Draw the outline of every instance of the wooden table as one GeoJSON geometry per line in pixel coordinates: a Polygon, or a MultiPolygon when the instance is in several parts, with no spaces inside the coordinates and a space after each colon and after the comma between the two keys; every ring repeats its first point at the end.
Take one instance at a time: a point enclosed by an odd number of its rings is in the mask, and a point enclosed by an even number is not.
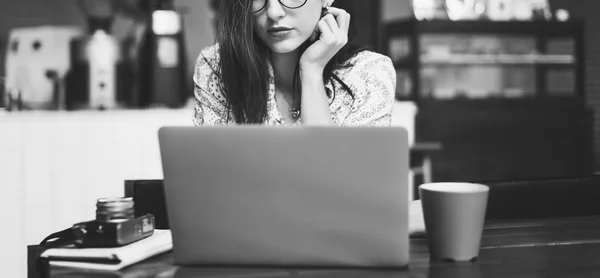
{"type": "Polygon", "coordinates": [[[170,253],[159,256],[116,273],[85,272],[56,268],[51,269],[51,277],[159,277],[163,278],[180,277],[244,278],[273,277],[393,277],[397,278],[408,277],[442,277],[446,278],[459,277],[463,278],[478,277],[600,277],[600,216],[596,217],[562,218],[557,219],[510,221],[496,221],[487,223],[484,231],[479,261],[471,263],[456,263],[430,262],[426,240],[422,238],[411,239],[411,261],[407,270],[349,270],[273,269],[232,269],[210,268],[187,268],[175,266],[170,253]]]}

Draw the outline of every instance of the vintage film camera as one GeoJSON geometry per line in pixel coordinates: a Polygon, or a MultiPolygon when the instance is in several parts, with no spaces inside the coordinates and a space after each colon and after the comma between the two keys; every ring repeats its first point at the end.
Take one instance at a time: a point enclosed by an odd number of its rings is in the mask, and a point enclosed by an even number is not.
{"type": "Polygon", "coordinates": [[[152,235],[155,229],[155,220],[153,215],[148,214],[135,218],[133,198],[107,198],[97,200],[96,220],[74,224],[71,229],[75,237],[74,244],[79,248],[106,248],[124,246],[148,237],[152,235]]]}

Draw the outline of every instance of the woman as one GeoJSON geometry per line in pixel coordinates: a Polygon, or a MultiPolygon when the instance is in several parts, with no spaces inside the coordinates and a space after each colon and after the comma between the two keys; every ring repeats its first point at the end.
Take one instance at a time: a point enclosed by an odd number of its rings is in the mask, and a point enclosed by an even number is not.
{"type": "Polygon", "coordinates": [[[216,22],[217,44],[204,49],[198,58],[194,75],[196,101],[194,119],[194,125],[259,124],[278,125],[390,126],[392,106],[395,93],[396,75],[392,62],[388,57],[372,52],[351,43],[355,29],[352,19],[353,9],[352,0],[289,0],[221,0],[216,22]]]}

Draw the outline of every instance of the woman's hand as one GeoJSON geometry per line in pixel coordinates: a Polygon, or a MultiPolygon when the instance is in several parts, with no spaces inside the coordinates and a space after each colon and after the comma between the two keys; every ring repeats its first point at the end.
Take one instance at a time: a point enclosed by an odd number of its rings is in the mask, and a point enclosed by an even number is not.
{"type": "Polygon", "coordinates": [[[344,10],[331,7],[328,10],[329,14],[323,17],[318,23],[317,30],[320,34],[319,38],[310,46],[306,50],[300,59],[300,67],[302,70],[322,72],[326,65],[341,48],[347,44],[348,40],[348,32],[350,24],[350,15],[344,10]]]}

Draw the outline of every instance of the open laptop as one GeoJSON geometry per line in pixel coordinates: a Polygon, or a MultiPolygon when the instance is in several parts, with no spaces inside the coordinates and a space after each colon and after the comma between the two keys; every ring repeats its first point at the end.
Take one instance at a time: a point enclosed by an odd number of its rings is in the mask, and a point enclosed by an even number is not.
{"type": "Polygon", "coordinates": [[[386,268],[407,267],[409,256],[408,216],[408,161],[409,153],[406,129],[400,128],[277,127],[162,127],[159,132],[168,216],[172,232],[174,260],[178,265],[320,267],[381,267],[386,268]]]}

